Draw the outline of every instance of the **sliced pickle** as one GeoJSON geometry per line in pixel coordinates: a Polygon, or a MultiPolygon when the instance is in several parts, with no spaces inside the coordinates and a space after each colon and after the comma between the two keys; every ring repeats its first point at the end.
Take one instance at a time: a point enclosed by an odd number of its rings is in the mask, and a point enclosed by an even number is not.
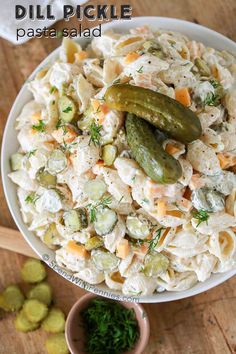
{"type": "Polygon", "coordinates": [[[33,323],[37,323],[44,319],[47,315],[48,314],[48,310],[47,306],[43,303],[35,299],[28,299],[30,300],[26,300],[23,307],[23,311],[28,320],[33,323]]]}
{"type": "Polygon", "coordinates": [[[167,269],[169,265],[169,261],[167,257],[160,253],[152,253],[154,254],[150,254],[146,255],[144,262],[144,265],[143,272],[146,276],[151,277],[156,277],[165,272],[167,269]]]}
{"type": "Polygon", "coordinates": [[[88,197],[89,199],[93,200],[97,200],[101,199],[101,198],[106,191],[107,189],[106,184],[100,179],[93,179],[95,180],[90,180],[85,183],[84,188],[84,192],[88,197]]]}
{"type": "Polygon", "coordinates": [[[48,354],[69,354],[69,350],[67,346],[64,333],[56,333],[58,334],[54,334],[47,338],[45,345],[47,350],[48,354]]]}
{"type": "Polygon", "coordinates": [[[39,324],[37,323],[33,323],[28,320],[23,310],[21,310],[17,315],[14,322],[15,327],[17,331],[23,332],[27,332],[36,330],[39,326],[39,324]]]}
{"type": "Polygon", "coordinates": [[[1,308],[5,311],[19,311],[22,306],[24,302],[24,296],[20,289],[17,285],[9,285],[0,295],[0,308],[1,308]]]}
{"type": "Polygon", "coordinates": [[[63,312],[60,309],[56,308],[52,308],[49,312],[47,317],[43,320],[42,325],[41,325],[44,330],[51,333],[59,333],[64,331],[65,327],[65,316],[63,312]]]}
{"type": "Polygon", "coordinates": [[[28,283],[36,283],[40,282],[46,278],[46,270],[44,266],[40,261],[36,259],[30,258],[24,263],[22,268],[21,271],[21,276],[24,281],[28,283]]]}
{"type": "Polygon", "coordinates": [[[64,212],[63,217],[65,225],[68,228],[72,231],[74,232],[79,231],[87,227],[88,226],[88,222],[86,210],[83,208],[78,208],[76,209],[72,209],[68,211],[64,212]]]}
{"type": "Polygon", "coordinates": [[[28,299],[35,299],[43,303],[48,306],[51,304],[52,300],[52,289],[50,285],[46,282],[41,282],[43,283],[40,283],[35,286],[28,291],[27,296],[28,299]]]}
{"type": "Polygon", "coordinates": [[[36,180],[38,181],[41,186],[46,188],[55,187],[57,183],[57,177],[48,172],[48,171],[43,167],[39,169],[36,174],[36,180]]]}
{"type": "Polygon", "coordinates": [[[85,244],[85,249],[88,251],[92,251],[90,250],[96,249],[102,246],[103,246],[104,243],[102,238],[97,236],[95,236],[90,238],[89,238],[85,244]]]}
{"type": "Polygon", "coordinates": [[[117,268],[118,264],[120,263],[120,259],[113,254],[109,252],[107,252],[100,250],[96,250],[92,251],[92,257],[91,257],[97,269],[103,271],[108,271],[110,272],[117,268]]]}

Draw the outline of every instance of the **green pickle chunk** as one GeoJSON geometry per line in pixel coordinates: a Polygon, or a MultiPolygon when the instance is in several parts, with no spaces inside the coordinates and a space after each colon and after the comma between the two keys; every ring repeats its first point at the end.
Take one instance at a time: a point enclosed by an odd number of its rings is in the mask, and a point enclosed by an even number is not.
{"type": "Polygon", "coordinates": [[[60,309],[56,308],[52,308],[49,312],[48,316],[43,320],[42,325],[41,325],[44,330],[51,333],[59,333],[64,331],[65,327],[65,316],[63,312],[60,309]]]}
{"type": "Polygon", "coordinates": [[[43,282],[38,284],[28,291],[27,296],[28,299],[35,299],[43,303],[48,306],[51,304],[52,300],[52,290],[50,285],[46,282],[43,282]]]}
{"type": "Polygon", "coordinates": [[[21,270],[21,276],[24,281],[28,283],[37,283],[43,281],[46,277],[46,270],[44,266],[40,261],[36,259],[30,258],[24,264],[21,270]]]}
{"type": "Polygon", "coordinates": [[[76,106],[73,100],[70,98],[64,95],[59,98],[58,102],[59,116],[62,121],[66,123],[70,123],[72,121],[76,114],[76,106]]]}
{"type": "Polygon", "coordinates": [[[17,331],[23,332],[27,332],[36,330],[39,326],[39,324],[37,323],[33,323],[28,320],[23,310],[21,310],[17,315],[14,322],[15,327],[17,331]]]}
{"type": "Polygon", "coordinates": [[[22,306],[24,302],[24,296],[20,289],[17,285],[9,285],[0,295],[0,308],[1,308],[5,311],[19,311],[22,306]]]}
{"type": "Polygon", "coordinates": [[[44,167],[43,167],[39,169],[36,174],[36,179],[40,185],[41,186],[46,188],[55,187],[57,183],[57,177],[54,175],[53,175],[46,170],[45,169],[44,167]]]}
{"type": "Polygon", "coordinates": [[[91,251],[92,249],[96,249],[102,246],[103,246],[104,243],[102,238],[97,236],[94,236],[90,238],[86,241],[85,245],[85,249],[88,251],[91,251]]]}
{"type": "Polygon", "coordinates": [[[31,300],[26,300],[24,304],[23,309],[25,315],[30,322],[35,323],[39,322],[44,319],[47,315],[48,314],[48,310],[47,306],[43,303],[35,299],[29,299],[31,300]]]}
{"type": "Polygon", "coordinates": [[[164,151],[162,147],[157,141],[152,128],[149,123],[131,114],[128,114],[126,120],[126,126],[127,140],[133,155],[135,159],[144,170],[149,177],[153,180],[159,183],[167,184],[171,184],[176,183],[182,174],[182,169],[180,163],[173,157],[164,151]]]}
{"type": "Polygon", "coordinates": [[[108,106],[112,109],[132,113],[146,120],[157,128],[166,132],[173,138],[187,144],[199,138],[202,132],[200,121],[195,113],[175,100],[167,96],[152,90],[127,84],[118,84],[108,87],[105,94],[105,100],[108,106]]]}
{"type": "Polygon", "coordinates": [[[74,232],[79,231],[87,227],[88,226],[88,222],[86,210],[83,208],[78,208],[76,209],[72,209],[68,211],[64,212],[63,217],[65,226],[74,232]]]}
{"type": "Polygon", "coordinates": [[[67,346],[64,333],[56,333],[58,334],[54,334],[47,338],[45,345],[47,350],[48,354],[69,354],[69,350],[67,346]]]}
{"type": "Polygon", "coordinates": [[[167,269],[169,265],[169,261],[167,257],[160,253],[152,253],[154,254],[150,254],[146,255],[144,263],[143,273],[147,276],[150,277],[156,277],[165,272],[167,269]]]}

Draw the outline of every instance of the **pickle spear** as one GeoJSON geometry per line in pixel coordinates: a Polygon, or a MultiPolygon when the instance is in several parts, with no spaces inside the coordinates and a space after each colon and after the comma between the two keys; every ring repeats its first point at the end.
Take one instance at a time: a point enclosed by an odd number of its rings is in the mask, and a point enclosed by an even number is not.
{"type": "Polygon", "coordinates": [[[125,122],[127,136],[127,140],[133,155],[135,159],[144,170],[149,177],[156,182],[164,184],[171,184],[176,183],[182,174],[182,169],[180,163],[173,157],[164,151],[162,147],[157,141],[153,132],[152,126],[144,120],[139,118],[132,114],[127,114],[126,123],[125,122]]]}
{"type": "Polygon", "coordinates": [[[116,84],[118,85],[113,85],[108,88],[105,94],[105,99],[106,103],[111,109],[115,109],[119,111],[125,111],[136,115],[146,120],[157,128],[166,132],[173,138],[185,144],[193,141],[199,138],[202,132],[200,121],[196,114],[192,111],[175,100],[167,96],[151,90],[127,84],[116,84]]]}

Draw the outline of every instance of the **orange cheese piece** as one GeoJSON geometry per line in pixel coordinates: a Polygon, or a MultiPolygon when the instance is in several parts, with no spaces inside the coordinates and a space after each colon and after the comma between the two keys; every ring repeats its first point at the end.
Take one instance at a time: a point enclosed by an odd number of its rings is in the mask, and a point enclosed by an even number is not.
{"type": "Polygon", "coordinates": [[[127,257],[130,251],[130,248],[129,243],[127,239],[122,239],[117,246],[117,254],[116,252],[117,257],[124,259],[127,257]]]}
{"type": "Polygon", "coordinates": [[[60,128],[53,131],[52,134],[53,138],[60,144],[65,143],[63,142],[70,143],[77,137],[77,136],[76,132],[70,127],[68,126],[64,127],[66,128],[60,127],[60,128]]]}
{"type": "Polygon", "coordinates": [[[68,252],[80,257],[85,258],[87,258],[89,254],[85,248],[85,246],[77,243],[75,240],[71,240],[67,243],[66,248],[66,249],[68,252]]]}
{"type": "Polygon", "coordinates": [[[184,87],[182,88],[176,88],[175,91],[175,99],[183,105],[187,107],[189,107],[191,104],[191,99],[188,88],[184,87]]]}

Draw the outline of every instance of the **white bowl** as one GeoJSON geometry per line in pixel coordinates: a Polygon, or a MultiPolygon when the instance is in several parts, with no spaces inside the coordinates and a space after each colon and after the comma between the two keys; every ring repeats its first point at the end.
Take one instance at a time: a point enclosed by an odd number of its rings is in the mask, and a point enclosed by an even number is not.
{"type": "MultiPolygon", "coordinates": [[[[21,111],[23,107],[32,97],[31,93],[27,89],[25,84],[20,91],[10,112],[4,133],[2,147],[1,163],[3,186],[8,205],[16,224],[26,240],[34,250],[48,265],[65,278],[75,284],[87,290],[100,295],[118,300],[139,302],[154,303],[177,300],[201,293],[218,285],[236,274],[236,269],[220,274],[214,274],[209,279],[202,283],[198,283],[190,289],[182,292],[170,292],[156,293],[150,296],[136,297],[125,296],[119,292],[113,291],[103,284],[94,286],[87,283],[75,277],[68,271],[61,268],[56,264],[54,252],[39,240],[33,233],[28,230],[27,225],[23,222],[17,199],[16,187],[7,176],[10,171],[9,158],[18,149],[17,134],[14,125],[16,118],[21,111]]],[[[131,28],[148,24],[151,28],[156,29],[162,28],[162,29],[178,31],[188,36],[192,39],[202,42],[206,45],[221,50],[227,50],[236,54],[236,45],[233,41],[214,31],[199,25],[184,21],[175,19],[160,17],[139,17],[134,19],[107,23],[102,26],[103,31],[112,28],[119,32],[125,32],[131,28]]],[[[29,78],[33,78],[36,72],[46,64],[54,60],[58,54],[58,48],[44,60],[32,74],[29,78]]],[[[82,46],[89,41],[81,37],[78,41],[82,46]]]]}

